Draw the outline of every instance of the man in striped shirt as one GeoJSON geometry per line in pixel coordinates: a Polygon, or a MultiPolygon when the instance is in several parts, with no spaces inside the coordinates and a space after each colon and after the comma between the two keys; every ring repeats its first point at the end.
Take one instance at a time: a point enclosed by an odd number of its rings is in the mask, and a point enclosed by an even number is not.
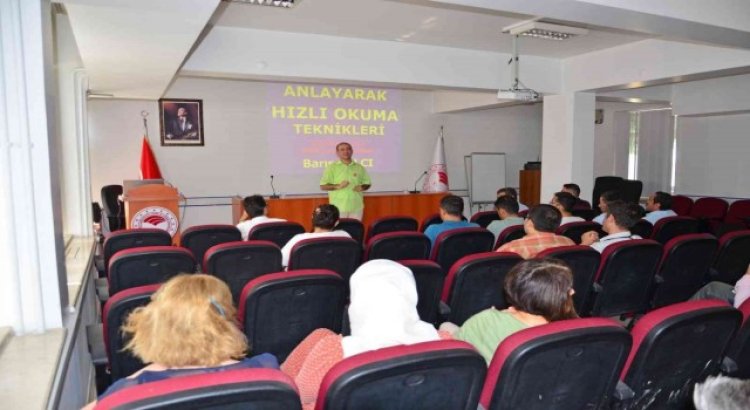
{"type": "Polygon", "coordinates": [[[561,212],[551,205],[541,204],[531,208],[524,223],[524,229],[526,234],[523,238],[512,241],[500,247],[497,252],[511,252],[516,253],[525,259],[529,259],[534,258],[537,254],[545,249],[562,246],[575,245],[573,241],[567,237],[556,235],[554,232],[560,225],[562,217],[561,212]]]}

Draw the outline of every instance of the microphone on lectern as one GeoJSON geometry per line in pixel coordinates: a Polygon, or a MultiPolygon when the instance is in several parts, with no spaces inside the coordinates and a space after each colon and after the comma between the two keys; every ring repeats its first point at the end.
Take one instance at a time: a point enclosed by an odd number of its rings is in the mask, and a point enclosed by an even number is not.
{"type": "Polygon", "coordinates": [[[274,176],[272,173],[270,176],[270,184],[272,191],[272,195],[269,197],[272,199],[279,199],[280,197],[276,192],[273,184],[274,176]]]}
{"type": "Polygon", "coordinates": [[[424,171],[417,179],[414,184],[414,189],[410,191],[408,192],[415,195],[421,191],[417,190],[417,185],[421,179],[425,177],[428,173],[428,171],[424,171]]]}

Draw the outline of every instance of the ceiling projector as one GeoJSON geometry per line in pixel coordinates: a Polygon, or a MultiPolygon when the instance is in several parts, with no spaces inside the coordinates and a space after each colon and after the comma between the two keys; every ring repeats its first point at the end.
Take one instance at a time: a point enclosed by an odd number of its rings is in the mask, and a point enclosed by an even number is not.
{"type": "Polygon", "coordinates": [[[517,101],[528,102],[537,102],[541,100],[539,93],[533,90],[529,89],[509,89],[505,90],[499,90],[497,97],[499,99],[513,100],[517,101]]]}

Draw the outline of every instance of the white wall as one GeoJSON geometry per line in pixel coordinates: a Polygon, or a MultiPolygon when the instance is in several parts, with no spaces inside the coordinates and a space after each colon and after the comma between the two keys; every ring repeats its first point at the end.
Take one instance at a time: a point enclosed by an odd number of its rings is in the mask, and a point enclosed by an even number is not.
{"type": "MultiPolygon", "coordinates": [[[[261,82],[187,78],[178,78],[168,91],[166,97],[203,99],[205,147],[160,147],[157,101],[96,99],[89,102],[90,148],[93,197],[98,200],[101,186],[139,177],[139,162],[143,127],[140,113],[143,109],[149,112],[149,135],[163,175],[187,197],[244,195],[255,193],[270,194],[268,152],[266,136],[266,83],[261,82]]],[[[536,160],[539,154],[541,135],[541,105],[532,105],[454,114],[432,114],[432,99],[429,92],[404,90],[402,94],[402,167],[399,173],[374,175],[373,191],[404,190],[413,188],[413,182],[429,164],[440,125],[445,126],[445,144],[450,182],[453,189],[466,189],[462,157],[471,152],[506,152],[508,159],[507,181],[498,181],[498,185],[518,186],[518,171],[526,161],[536,160]]],[[[183,226],[207,223],[231,223],[230,207],[188,207],[183,226]]],[[[276,176],[276,190],[285,193],[318,193],[319,175],[304,176],[276,176]]],[[[205,203],[227,202],[219,199],[201,201],[205,203]]]]}
{"type": "Polygon", "coordinates": [[[750,114],[702,117],[677,117],[677,152],[675,192],[700,196],[750,197],[750,163],[747,158],[750,151],[750,137],[748,133],[750,126],[750,114]]]}

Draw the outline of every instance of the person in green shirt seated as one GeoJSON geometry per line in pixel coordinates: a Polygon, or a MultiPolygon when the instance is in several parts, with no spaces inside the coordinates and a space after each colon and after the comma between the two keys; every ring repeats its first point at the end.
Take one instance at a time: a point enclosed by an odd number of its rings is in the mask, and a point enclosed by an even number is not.
{"type": "Polygon", "coordinates": [[[456,339],[465,341],[473,345],[485,359],[489,365],[497,348],[506,337],[525,328],[546,324],[550,322],[578,317],[573,304],[573,277],[571,269],[562,261],[550,258],[525,260],[514,267],[506,276],[504,286],[506,301],[509,305],[508,309],[499,310],[493,307],[473,315],[459,328],[448,322],[441,325],[440,330],[451,332],[456,339]]]}
{"type": "Polygon", "coordinates": [[[512,226],[523,225],[524,219],[518,216],[519,208],[519,203],[514,197],[505,195],[497,198],[494,205],[500,219],[491,222],[486,228],[495,235],[495,241],[496,243],[500,234],[504,229],[512,226]]]}
{"type": "Polygon", "coordinates": [[[332,163],[327,166],[320,181],[320,189],[329,192],[329,203],[336,206],[340,213],[340,218],[347,218],[362,219],[364,206],[363,193],[371,187],[371,180],[366,170],[363,166],[352,159],[353,151],[351,144],[342,142],[336,145],[336,152],[339,160],[332,163]]]}

